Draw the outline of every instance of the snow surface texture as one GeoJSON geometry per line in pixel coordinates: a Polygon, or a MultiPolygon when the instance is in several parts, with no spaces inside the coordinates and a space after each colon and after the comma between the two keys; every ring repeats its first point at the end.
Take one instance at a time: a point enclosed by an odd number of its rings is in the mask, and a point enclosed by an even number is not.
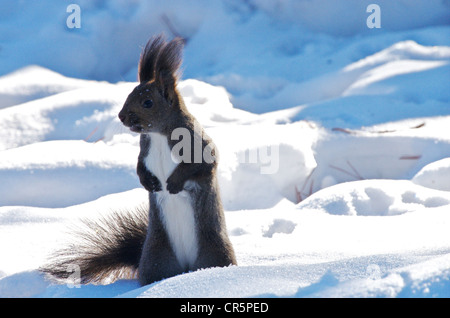
{"type": "Polygon", "coordinates": [[[182,1],[112,1],[79,1],[83,19],[80,30],[66,28],[66,3],[49,1],[0,3],[0,216],[0,297],[450,297],[450,93],[448,86],[450,75],[450,7],[446,1],[377,1],[381,9],[381,29],[368,29],[366,7],[371,1],[192,1],[187,8],[182,1]],[[220,149],[219,179],[229,232],[240,266],[199,270],[140,287],[136,280],[121,280],[104,285],[53,284],[36,271],[54,249],[68,244],[67,228],[84,217],[95,218],[120,208],[132,208],[148,200],[135,174],[139,138],[121,125],[116,115],[135,84],[138,54],[149,36],[162,31],[187,37],[183,78],[178,87],[192,113],[197,117],[220,149]]]}

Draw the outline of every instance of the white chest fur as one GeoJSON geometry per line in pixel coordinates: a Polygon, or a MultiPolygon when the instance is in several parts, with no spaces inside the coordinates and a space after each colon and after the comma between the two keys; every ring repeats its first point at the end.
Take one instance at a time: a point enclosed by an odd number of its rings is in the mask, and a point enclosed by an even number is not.
{"type": "Polygon", "coordinates": [[[159,180],[162,187],[162,191],[156,192],[157,202],[160,209],[164,224],[177,259],[182,267],[188,267],[194,263],[197,257],[198,251],[198,245],[194,213],[190,196],[186,191],[182,191],[176,194],[170,194],[166,189],[167,185],[166,181],[178,164],[171,158],[171,151],[166,136],[156,133],[150,133],[151,143],[150,149],[148,155],[145,160],[145,164],[148,170],[152,172],[159,180]]]}

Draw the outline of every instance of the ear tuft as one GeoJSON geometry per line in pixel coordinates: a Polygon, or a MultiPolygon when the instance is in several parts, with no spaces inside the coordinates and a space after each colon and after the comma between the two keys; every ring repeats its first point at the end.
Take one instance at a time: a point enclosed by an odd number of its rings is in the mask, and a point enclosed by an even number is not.
{"type": "Polygon", "coordinates": [[[161,48],[155,67],[155,79],[158,79],[158,77],[165,77],[170,75],[173,79],[175,84],[179,76],[179,70],[181,66],[182,62],[182,52],[184,44],[183,39],[179,38],[175,38],[166,45],[161,48]]]}
{"type": "Polygon", "coordinates": [[[139,82],[144,83],[153,80],[162,94],[171,102],[176,99],[176,85],[179,76],[179,72],[182,62],[182,52],[184,44],[184,40],[178,37],[167,43],[163,35],[158,35],[158,36],[151,38],[146,45],[141,55],[138,70],[139,82]]]}
{"type": "Polygon", "coordinates": [[[155,65],[155,84],[162,94],[171,105],[175,105],[178,104],[177,99],[178,97],[176,87],[179,75],[179,71],[182,61],[183,40],[180,38],[176,38],[165,45],[161,50],[155,65]]]}
{"type": "Polygon", "coordinates": [[[161,51],[166,45],[165,37],[162,34],[157,36],[153,37],[149,40],[141,54],[139,63],[138,68],[138,78],[141,83],[150,81],[150,80],[154,79],[155,73],[155,65],[158,57],[161,51]]]}

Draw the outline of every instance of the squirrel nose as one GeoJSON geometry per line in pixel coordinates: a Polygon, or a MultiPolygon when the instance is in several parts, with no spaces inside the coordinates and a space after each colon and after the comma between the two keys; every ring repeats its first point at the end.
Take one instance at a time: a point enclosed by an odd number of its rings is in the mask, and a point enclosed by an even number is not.
{"type": "Polygon", "coordinates": [[[124,121],[126,117],[125,114],[121,113],[118,114],[119,119],[123,122],[124,121]]]}

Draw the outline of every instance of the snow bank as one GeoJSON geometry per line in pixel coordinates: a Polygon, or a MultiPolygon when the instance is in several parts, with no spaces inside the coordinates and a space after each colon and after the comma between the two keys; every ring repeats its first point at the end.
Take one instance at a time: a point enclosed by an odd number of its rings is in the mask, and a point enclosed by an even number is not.
{"type": "Polygon", "coordinates": [[[438,1],[400,3],[381,0],[382,29],[370,29],[365,25],[367,1],[193,1],[187,8],[183,1],[111,1],[79,1],[82,12],[82,29],[66,28],[67,4],[47,1],[3,4],[0,14],[0,75],[0,297],[449,297],[450,139],[449,47],[448,4],[438,1]],[[195,115],[218,146],[220,157],[218,173],[230,238],[236,251],[239,266],[206,269],[173,277],[141,288],[135,280],[121,280],[105,285],[54,284],[37,271],[53,250],[68,244],[67,227],[85,217],[96,218],[117,209],[132,208],[148,200],[134,172],[140,139],[120,124],[117,115],[127,95],[136,84],[136,61],[149,36],[162,31],[173,37],[176,33],[186,37],[184,76],[178,87],[190,111],[195,115]]]}
{"type": "Polygon", "coordinates": [[[96,82],[64,77],[58,73],[46,69],[39,66],[34,65],[32,66],[27,66],[0,78],[0,108],[4,108],[9,106],[21,104],[30,101],[70,90],[91,86],[96,84],[96,82]]]}
{"type": "MultiPolygon", "coordinates": [[[[81,11],[81,29],[71,29],[66,26],[68,3],[47,0],[38,3],[3,4],[0,30],[4,30],[0,74],[5,74],[31,64],[36,64],[59,72],[66,76],[115,82],[122,81],[136,81],[136,64],[141,48],[151,35],[162,32],[171,35],[180,35],[188,39],[185,54],[184,73],[186,78],[197,78],[224,87],[233,94],[233,102],[235,106],[260,113],[295,106],[307,102],[301,94],[295,94],[297,86],[321,75],[326,75],[402,41],[412,40],[423,46],[448,46],[448,5],[439,0],[423,2],[419,0],[398,3],[387,0],[377,1],[382,11],[382,29],[369,29],[365,21],[370,14],[365,11],[371,0],[331,1],[225,1],[192,1],[188,6],[180,0],[162,5],[158,0],[125,2],[121,0],[112,0],[105,3],[97,1],[78,1],[81,11]]],[[[319,95],[324,93],[307,90],[309,94],[319,95]]],[[[340,86],[341,80],[334,85],[340,86]]]]}
{"type": "Polygon", "coordinates": [[[364,180],[345,183],[326,188],[311,196],[299,204],[299,208],[306,209],[314,209],[336,215],[360,215],[364,216],[377,215],[394,215],[401,214],[425,208],[431,208],[445,206],[450,204],[450,192],[438,191],[416,185],[408,180],[364,180]]]}
{"type": "Polygon", "coordinates": [[[138,154],[138,148],[127,144],[122,144],[115,147],[109,147],[103,141],[96,144],[72,140],[74,141],[47,141],[12,149],[7,151],[3,151],[0,170],[0,177],[2,181],[0,188],[1,195],[0,200],[0,205],[24,205],[42,207],[63,207],[90,201],[110,193],[116,193],[139,187],[139,181],[136,175],[134,162],[138,154]]]}
{"type": "Polygon", "coordinates": [[[414,177],[412,180],[414,183],[434,189],[442,190],[446,191],[450,191],[450,158],[445,158],[431,163],[422,168],[414,177]]]}
{"type": "MultiPolygon", "coordinates": [[[[448,294],[448,254],[441,252],[448,247],[448,206],[418,209],[402,215],[361,217],[332,215],[286,203],[270,209],[234,212],[227,212],[227,221],[230,234],[238,256],[239,266],[206,269],[173,277],[144,287],[138,287],[136,280],[121,280],[108,285],[97,285],[52,284],[36,271],[23,270],[0,279],[0,289],[2,296],[31,297],[263,297],[444,297],[448,294]]],[[[44,227],[34,222],[35,249],[21,255],[21,259],[29,264],[31,259],[42,252],[41,244],[47,243],[41,231],[58,238],[64,237],[57,227],[44,227]]],[[[76,218],[76,208],[66,209],[65,215],[70,214],[76,218]]],[[[32,227],[15,231],[30,231],[32,227]]]]}

